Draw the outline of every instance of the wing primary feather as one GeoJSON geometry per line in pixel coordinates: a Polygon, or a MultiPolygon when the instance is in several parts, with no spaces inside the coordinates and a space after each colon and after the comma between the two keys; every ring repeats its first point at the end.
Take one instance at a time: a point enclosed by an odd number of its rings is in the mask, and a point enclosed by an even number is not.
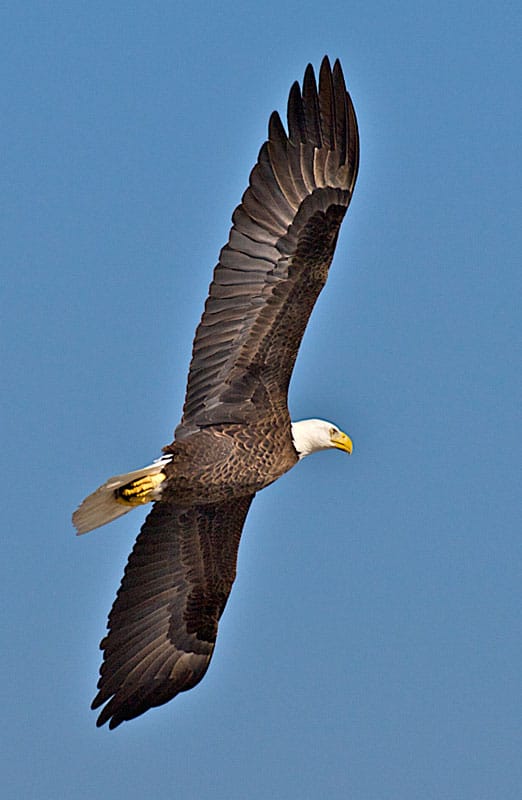
{"type": "Polygon", "coordinates": [[[335,147],[335,132],[336,128],[335,117],[335,111],[333,99],[332,72],[331,72],[329,59],[326,55],[321,64],[319,76],[319,105],[320,109],[322,137],[326,147],[333,150],[335,147]]]}
{"type": "Polygon", "coordinates": [[[290,141],[287,149],[288,165],[289,174],[301,203],[308,194],[309,192],[302,173],[301,168],[300,146],[299,143],[294,144],[290,141]]]}
{"type": "Polygon", "coordinates": [[[347,139],[348,139],[346,164],[349,170],[349,187],[351,194],[353,192],[358,173],[360,156],[359,143],[358,126],[354,107],[348,94],[348,105],[349,123],[347,139]]]}
{"type": "Polygon", "coordinates": [[[287,117],[289,132],[289,139],[294,144],[306,141],[306,124],[300,87],[296,80],[292,86],[290,91],[287,110],[287,117]]]}
{"type": "Polygon", "coordinates": [[[348,114],[348,97],[343,74],[338,60],[335,60],[332,76],[334,93],[335,117],[336,124],[335,131],[335,139],[336,149],[339,153],[339,164],[346,164],[348,132],[347,128],[349,119],[348,114]]]}
{"type": "MultiPolygon", "coordinates": [[[[259,201],[269,207],[272,213],[286,229],[290,223],[295,212],[289,207],[288,203],[282,194],[278,184],[274,177],[270,164],[266,158],[263,160],[260,153],[260,161],[254,168],[251,174],[251,190],[259,201]]],[[[266,151],[267,147],[266,142],[263,146],[266,151]]]]}
{"type": "Polygon", "coordinates": [[[279,114],[277,111],[273,111],[269,119],[268,132],[268,141],[286,148],[288,138],[279,114]]]}
{"type": "Polygon", "coordinates": [[[312,65],[308,64],[305,72],[303,84],[303,92],[302,94],[308,141],[315,147],[322,148],[322,141],[319,106],[315,76],[312,65]]]}
{"type": "Polygon", "coordinates": [[[258,166],[264,181],[269,185],[273,182],[275,195],[280,203],[282,203],[292,219],[298,206],[299,202],[293,193],[288,194],[288,177],[285,169],[286,161],[286,145],[284,152],[277,153],[274,146],[268,140],[260,150],[258,166]],[[278,166],[280,171],[276,171],[278,166]]]}
{"type": "Polygon", "coordinates": [[[292,209],[294,215],[299,206],[302,199],[297,191],[288,168],[287,143],[283,147],[268,140],[267,145],[267,157],[270,162],[271,169],[283,195],[292,209]]]}
{"type": "Polygon", "coordinates": [[[308,193],[310,196],[317,187],[314,174],[314,150],[313,145],[301,143],[299,147],[300,171],[308,193]]]}

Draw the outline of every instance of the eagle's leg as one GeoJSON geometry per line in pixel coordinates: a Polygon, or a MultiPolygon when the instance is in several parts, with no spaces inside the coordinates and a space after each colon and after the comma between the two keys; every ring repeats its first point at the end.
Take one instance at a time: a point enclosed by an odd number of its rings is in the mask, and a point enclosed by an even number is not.
{"type": "Polygon", "coordinates": [[[158,499],[157,489],[167,476],[162,472],[142,477],[134,480],[114,490],[114,496],[119,503],[129,506],[137,506],[151,502],[158,499]]]}

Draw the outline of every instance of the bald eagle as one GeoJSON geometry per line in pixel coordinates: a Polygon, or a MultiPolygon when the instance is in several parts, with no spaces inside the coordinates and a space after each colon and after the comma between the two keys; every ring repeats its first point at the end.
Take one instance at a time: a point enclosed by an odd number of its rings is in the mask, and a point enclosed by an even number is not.
{"type": "Polygon", "coordinates": [[[214,649],[219,622],[235,579],[238,547],[245,519],[255,494],[279,478],[307,454],[333,447],[351,454],[352,440],[333,423],[317,419],[291,422],[287,405],[288,388],[298,349],[315,302],[326,281],[342,221],[352,196],[358,170],[359,146],[356,117],[338,60],[332,70],[327,57],[321,63],[318,87],[311,64],[305,71],[302,89],[296,81],[289,92],[286,131],[277,112],[271,114],[267,141],[263,144],[240,205],[234,211],[229,239],[219,256],[203,314],[195,336],[182,417],[172,443],[163,448],[163,456],[145,468],[111,478],[84,501],[72,517],[79,535],[101,526],[143,503],[153,503],[132,551],[108,621],[108,633],[99,645],[105,654],[93,708],[103,707],[96,723],[113,728],[195,686],[205,675],[214,649]]]}

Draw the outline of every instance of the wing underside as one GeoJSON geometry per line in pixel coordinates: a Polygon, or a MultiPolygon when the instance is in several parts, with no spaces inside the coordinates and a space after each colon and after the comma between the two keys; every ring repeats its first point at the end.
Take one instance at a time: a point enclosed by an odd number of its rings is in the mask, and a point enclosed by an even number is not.
{"type": "Polygon", "coordinates": [[[234,499],[218,505],[196,506],[185,510],[159,501],[154,505],[143,526],[130,557],[108,621],[108,633],[100,645],[104,653],[97,695],[92,704],[93,709],[105,704],[96,724],[101,725],[108,721],[111,728],[171,699],[180,692],[190,689],[202,679],[208,667],[214,648],[219,620],[228,598],[235,577],[238,546],[244,522],[253,496],[234,499]]]}
{"type": "Polygon", "coordinates": [[[356,118],[338,60],[332,70],[326,57],[321,65],[318,88],[312,67],[308,65],[301,90],[296,82],[291,89],[288,104],[288,135],[276,111],[271,115],[268,140],[263,145],[241,203],[235,211],[229,241],[220,253],[202,318],[195,335],[182,421],[176,431],[176,439],[188,436],[199,427],[228,422],[246,423],[271,411],[286,409],[287,390],[298,349],[312,308],[326,280],[341,223],[352,196],[358,168],[359,150],[356,118]]]}

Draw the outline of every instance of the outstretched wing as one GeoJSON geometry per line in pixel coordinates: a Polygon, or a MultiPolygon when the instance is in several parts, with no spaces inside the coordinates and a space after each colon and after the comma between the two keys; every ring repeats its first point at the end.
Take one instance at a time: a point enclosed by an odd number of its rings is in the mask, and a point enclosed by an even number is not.
{"type": "Polygon", "coordinates": [[[271,115],[268,140],[262,147],[242,202],[235,211],[228,244],[221,251],[202,319],[195,336],[182,421],[176,430],[176,438],[185,438],[200,427],[227,422],[247,423],[277,409],[285,422],[288,386],[302,336],[316,300],[326,280],[341,223],[352,196],[359,162],[359,145],[355,112],[346,88],[340,64],[336,61],[333,70],[325,57],[320,70],[318,90],[311,65],[306,68],[302,91],[296,82],[291,89],[288,104],[288,136],[276,111],[271,115]]]}
{"type": "Polygon", "coordinates": [[[219,620],[228,598],[235,577],[238,546],[244,523],[253,495],[222,503],[181,509],[166,503],[157,502],[145,521],[129,559],[108,623],[109,632],[100,645],[104,655],[97,695],[91,708],[106,704],[98,718],[99,726],[109,721],[110,729],[172,699],[179,692],[190,689],[202,679],[208,667],[214,648],[219,620]]]}

